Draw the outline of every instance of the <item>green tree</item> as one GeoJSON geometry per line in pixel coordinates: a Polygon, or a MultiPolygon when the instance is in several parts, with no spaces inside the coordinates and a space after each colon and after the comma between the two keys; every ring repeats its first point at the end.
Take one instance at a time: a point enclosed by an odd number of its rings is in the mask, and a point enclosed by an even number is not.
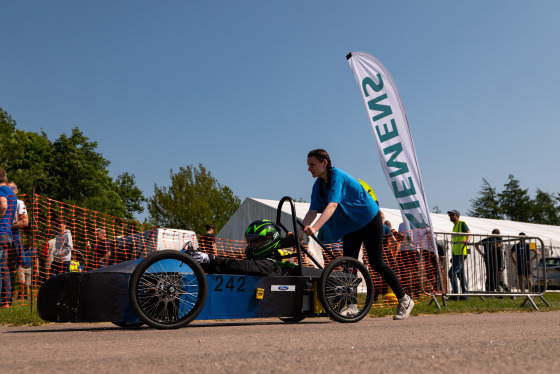
{"type": "Polygon", "coordinates": [[[37,193],[41,193],[50,187],[54,182],[50,174],[51,163],[52,159],[52,144],[48,139],[45,133],[38,134],[33,132],[29,132],[17,130],[3,140],[6,160],[2,162],[8,173],[9,179],[16,182],[20,193],[31,194],[34,187],[37,193]]]}
{"type": "Polygon", "coordinates": [[[481,189],[478,193],[479,197],[470,200],[471,204],[471,209],[466,213],[470,216],[475,217],[495,219],[501,219],[502,217],[499,198],[495,188],[492,188],[488,181],[484,177],[481,189]]]}
{"type": "Polygon", "coordinates": [[[109,175],[108,167],[111,163],[96,151],[98,143],[89,140],[78,128],[74,128],[69,137],[63,134],[53,143],[52,168],[51,172],[55,179],[51,189],[46,191],[47,195],[54,199],[79,206],[119,217],[132,218],[134,212],[143,212],[141,204],[144,200],[142,193],[134,184],[134,175],[126,173],[122,174],[114,181],[109,175]]]}
{"type": "Polygon", "coordinates": [[[6,170],[9,179],[16,182],[20,193],[25,194],[37,193],[49,198],[118,217],[132,219],[134,213],[143,211],[142,204],[145,200],[140,190],[135,186],[134,175],[124,172],[115,180],[109,176],[108,167],[111,163],[97,152],[97,142],[90,141],[77,127],[73,129],[70,136],[63,134],[54,142],[49,141],[46,132],[36,133],[16,129],[16,123],[9,114],[0,108],[0,166],[6,170]]]}
{"type": "Polygon", "coordinates": [[[7,171],[9,170],[8,166],[9,164],[11,148],[10,145],[14,131],[15,133],[16,123],[8,113],[1,108],[0,109],[0,167],[7,171]]]}
{"type": "Polygon", "coordinates": [[[532,205],[532,209],[531,222],[541,224],[560,225],[560,213],[558,208],[556,205],[560,198],[560,197],[545,192],[539,189],[537,189],[536,195],[532,205]]]}
{"type": "MultiPolygon", "coordinates": [[[[0,147],[2,147],[3,140],[7,137],[12,135],[16,128],[16,121],[12,119],[12,117],[5,111],[1,108],[0,109],[0,139],[2,139],[2,142],[0,142],[0,147]]],[[[1,154],[0,152],[0,157],[2,157],[1,154]]]]}
{"type": "Polygon", "coordinates": [[[189,164],[186,168],[180,167],[177,173],[170,170],[171,185],[167,187],[160,187],[155,183],[154,188],[154,196],[148,199],[148,209],[151,221],[155,226],[191,230],[199,233],[204,233],[206,223],[214,223],[217,232],[221,229],[241,204],[239,197],[235,196],[229,187],[221,185],[201,163],[198,168],[189,164]]]}
{"type": "Polygon", "coordinates": [[[498,195],[501,209],[506,219],[522,222],[529,222],[532,211],[532,202],[528,193],[528,189],[522,189],[518,180],[517,181],[511,173],[508,177],[509,181],[504,185],[505,189],[500,193],[498,195]]]}
{"type": "Polygon", "coordinates": [[[126,211],[125,218],[132,219],[132,212],[141,212],[145,209],[142,204],[146,201],[141,190],[137,187],[134,180],[135,176],[126,172],[124,172],[117,177],[116,184],[116,188],[117,192],[123,201],[126,207],[126,211]]]}
{"type": "Polygon", "coordinates": [[[53,144],[52,174],[56,177],[55,182],[56,189],[48,191],[50,196],[54,199],[76,204],[83,201],[89,197],[102,195],[104,190],[110,188],[111,180],[107,169],[110,163],[100,153],[96,152],[97,142],[92,142],[77,128],[73,128],[70,137],[63,133],[53,144]]]}
{"type": "Polygon", "coordinates": [[[49,170],[51,162],[52,145],[44,132],[40,134],[20,130],[16,128],[16,122],[7,112],[0,108],[0,167],[6,170],[9,179],[15,181],[21,194],[30,194],[35,186],[39,191],[47,187],[52,181],[49,177],[49,170]]]}

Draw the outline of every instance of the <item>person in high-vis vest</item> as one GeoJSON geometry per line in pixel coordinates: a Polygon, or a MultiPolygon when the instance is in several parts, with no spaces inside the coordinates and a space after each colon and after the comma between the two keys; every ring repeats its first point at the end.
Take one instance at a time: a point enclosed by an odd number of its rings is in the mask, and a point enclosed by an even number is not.
{"type": "Polygon", "coordinates": [[[74,260],[70,262],[69,269],[70,272],[81,272],[81,270],[80,263],[78,261],[74,261],[74,260]]]}
{"type": "MultiPolygon", "coordinates": [[[[458,284],[457,279],[459,279],[461,287],[461,292],[464,294],[468,292],[468,283],[464,268],[464,264],[466,257],[468,254],[468,247],[471,237],[468,235],[453,235],[452,240],[452,264],[448,274],[451,281],[453,295],[458,293],[458,284]]],[[[454,225],[452,232],[456,233],[471,233],[466,223],[459,219],[460,213],[456,210],[452,210],[447,212],[450,218],[450,220],[454,225]]],[[[460,299],[467,300],[471,298],[467,296],[465,296],[460,299]]],[[[455,295],[450,298],[456,301],[458,299],[455,295]]]]}

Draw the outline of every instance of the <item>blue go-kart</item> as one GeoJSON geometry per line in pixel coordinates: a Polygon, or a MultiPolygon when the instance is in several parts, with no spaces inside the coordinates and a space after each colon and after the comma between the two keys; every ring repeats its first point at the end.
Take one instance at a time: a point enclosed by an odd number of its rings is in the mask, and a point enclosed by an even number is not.
{"type": "MultiPolygon", "coordinates": [[[[373,298],[373,281],[367,268],[358,260],[348,257],[335,258],[333,253],[314,238],[332,259],[324,269],[298,241],[292,256],[297,260],[297,268],[289,276],[265,276],[222,274],[205,274],[202,268],[193,258],[183,251],[171,250],[156,251],[144,258],[126,262],[82,273],[66,273],[53,277],[44,283],[38,294],[38,311],[41,318],[54,322],[110,322],[125,328],[137,327],[144,324],[159,329],[173,329],[185,326],[195,319],[200,320],[241,319],[276,317],[287,323],[295,323],[311,317],[329,317],[336,321],[346,323],[359,321],[367,315],[371,307],[373,298]],[[317,267],[307,267],[303,265],[302,252],[314,263],[317,267]]],[[[291,204],[293,232],[297,232],[297,225],[303,224],[296,219],[294,201],[285,196],[279,203],[276,223],[287,233],[287,229],[280,222],[282,206],[286,201],[291,204]]]]}

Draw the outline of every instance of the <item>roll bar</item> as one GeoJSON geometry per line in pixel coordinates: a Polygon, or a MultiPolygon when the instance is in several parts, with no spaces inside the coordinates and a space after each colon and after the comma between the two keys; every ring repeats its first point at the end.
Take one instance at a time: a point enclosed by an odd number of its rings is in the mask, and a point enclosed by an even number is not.
{"type": "MultiPolygon", "coordinates": [[[[301,228],[305,228],[301,220],[297,219],[295,205],[294,200],[288,196],[284,196],[280,201],[278,205],[277,211],[276,224],[282,228],[287,234],[289,231],[281,222],[281,216],[283,204],[287,201],[291,207],[292,224],[294,229],[293,233],[296,239],[296,244],[298,263],[299,267],[303,275],[303,271],[302,250],[319,269],[323,269],[319,262],[310,254],[308,250],[302,247],[298,237],[298,224],[301,228]]],[[[315,235],[311,235],[311,236],[333,260],[336,258],[330,249],[327,248],[315,235]]]]}

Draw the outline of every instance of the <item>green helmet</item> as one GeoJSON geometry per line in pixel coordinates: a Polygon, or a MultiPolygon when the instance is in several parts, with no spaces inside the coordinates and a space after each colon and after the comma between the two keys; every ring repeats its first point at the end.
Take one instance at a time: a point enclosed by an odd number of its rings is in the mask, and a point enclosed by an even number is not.
{"type": "Polygon", "coordinates": [[[245,234],[245,239],[247,243],[246,254],[246,258],[253,259],[273,257],[276,250],[279,247],[281,238],[281,229],[273,222],[269,220],[259,220],[251,223],[248,227],[245,234]]]}

